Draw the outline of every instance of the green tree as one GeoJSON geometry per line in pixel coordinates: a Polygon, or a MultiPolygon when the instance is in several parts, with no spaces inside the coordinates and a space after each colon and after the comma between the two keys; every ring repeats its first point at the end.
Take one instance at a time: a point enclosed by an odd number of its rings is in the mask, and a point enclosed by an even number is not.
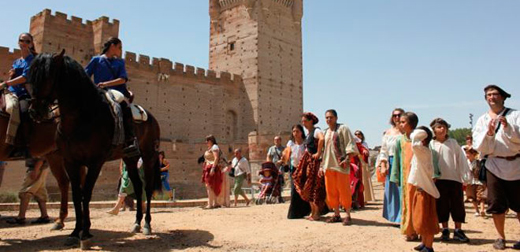
{"type": "Polygon", "coordinates": [[[448,134],[449,136],[450,137],[455,139],[460,145],[464,145],[466,144],[465,140],[467,135],[471,135],[472,133],[471,128],[456,128],[458,129],[449,130],[448,134]]]}

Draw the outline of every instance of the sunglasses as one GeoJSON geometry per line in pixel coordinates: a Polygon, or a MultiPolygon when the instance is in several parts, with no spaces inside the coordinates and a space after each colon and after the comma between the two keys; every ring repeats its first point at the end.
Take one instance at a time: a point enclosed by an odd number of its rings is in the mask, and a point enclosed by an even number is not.
{"type": "Polygon", "coordinates": [[[400,114],[393,114],[392,117],[400,117],[402,115],[400,114]]]}
{"type": "Polygon", "coordinates": [[[31,40],[27,40],[19,39],[19,42],[22,42],[26,44],[30,44],[32,41],[31,40]]]}

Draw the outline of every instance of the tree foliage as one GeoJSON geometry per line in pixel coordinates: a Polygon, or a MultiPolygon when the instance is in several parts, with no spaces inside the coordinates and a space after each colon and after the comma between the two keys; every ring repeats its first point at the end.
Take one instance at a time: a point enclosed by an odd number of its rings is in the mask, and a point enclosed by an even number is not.
{"type": "Polygon", "coordinates": [[[449,137],[454,138],[459,144],[460,145],[464,145],[466,144],[465,139],[467,135],[471,135],[472,133],[471,128],[456,128],[458,129],[453,129],[448,132],[449,137]]]}

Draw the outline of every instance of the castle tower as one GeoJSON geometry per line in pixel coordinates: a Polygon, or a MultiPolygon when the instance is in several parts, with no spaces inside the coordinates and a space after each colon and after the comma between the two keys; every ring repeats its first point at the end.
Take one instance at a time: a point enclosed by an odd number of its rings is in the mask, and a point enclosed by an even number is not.
{"type": "Polygon", "coordinates": [[[93,55],[99,54],[104,41],[111,37],[117,37],[119,32],[119,20],[114,20],[110,23],[108,17],[101,17],[93,21],[87,21],[83,23],[82,19],[77,17],[71,16],[69,20],[66,14],[57,11],[53,16],[50,9],[46,9],[31,18],[30,29],[30,33],[33,35],[36,49],[39,52],[58,52],[65,48],[67,54],[77,60],[84,66],[89,62],[93,55]]]}
{"type": "Polygon", "coordinates": [[[209,68],[216,71],[227,71],[242,76],[252,111],[243,111],[243,115],[249,113],[254,119],[255,125],[249,125],[251,131],[256,131],[249,135],[250,159],[265,160],[265,149],[272,144],[272,136],[281,132],[289,132],[292,125],[299,122],[303,107],[302,84],[302,38],[301,21],[303,13],[303,0],[210,0],[210,37],[209,68]]]}

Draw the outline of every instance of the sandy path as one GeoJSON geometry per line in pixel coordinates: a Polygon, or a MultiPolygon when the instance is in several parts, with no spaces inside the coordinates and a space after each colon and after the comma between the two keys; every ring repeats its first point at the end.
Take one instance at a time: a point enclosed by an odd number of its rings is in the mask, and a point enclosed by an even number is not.
{"type": "MultiPolygon", "coordinates": [[[[118,216],[110,216],[105,213],[106,209],[92,209],[92,222],[95,250],[110,251],[168,251],[173,250],[200,251],[212,250],[225,251],[272,251],[276,250],[289,251],[411,251],[417,243],[405,242],[399,233],[399,229],[388,224],[381,216],[381,201],[376,201],[364,210],[353,213],[354,225],[346,228],[339,223],[312,222],[305,220],[286,220],[288,204],[266,205],[225,209],[205,210],[198,208],[165,208],[153,210],[153,236],[147,237],[141,234],[133,235],[128,232],[133,221],[135,212],[123,212],[118,216]]],[[[68,248],[63,245],[65,238],[72,230],[74,223],[71,217],[64,231],[49,232],[50,225],[38,225],[12,226],[0,220],[0,251],[77,251],[77,248],[68,248]]],[[[496,236],[492,220],[474,217],[473,210],[467,210],[467,223],[463,227],[471,240],[470,244],[460,244],[455,242],[443,243],[436,241],[434,248],[438,251],[493,251],[492,244],[496,236]]],[[[520,239],[520,226],[514,215],[509,214],[506,223],[507,234],[514,239],[520,239]]],[[[36,218],[39,211],[31,210],[28,214],[28,218],[36,218]]],[[[380,199],[382,194],[381,187],[377,186],[376,196],[380,199]]],[[[14,216],[15,212],[1,212],[2,216],[14,216]]],[[[52,209],[51,216],[57,216],[58,212],[52,209]]]]}

